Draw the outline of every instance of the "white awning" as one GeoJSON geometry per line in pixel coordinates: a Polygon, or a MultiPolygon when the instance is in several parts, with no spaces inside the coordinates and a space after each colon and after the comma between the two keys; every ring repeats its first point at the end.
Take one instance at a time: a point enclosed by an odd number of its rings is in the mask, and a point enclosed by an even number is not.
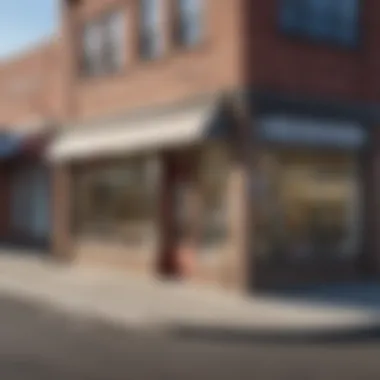
{"type": "Polygon", "coordinates": [[[113,121],[98,123],[97,127],[77,125],[63,132],[52,143],[48,150],[48,158],[53,161],[68,161],[118,154],[131,154],[139,152],[192,144],[197,142],[204,138],[210,125],[215,106],[208,104],[170,113],[163,114],[152,117],[126,118],[113,121]]]}

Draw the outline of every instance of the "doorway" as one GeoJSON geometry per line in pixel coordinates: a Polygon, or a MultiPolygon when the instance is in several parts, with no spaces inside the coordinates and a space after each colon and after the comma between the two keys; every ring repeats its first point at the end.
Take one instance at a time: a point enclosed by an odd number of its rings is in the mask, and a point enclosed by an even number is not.
{"type": "Polygon", "coordinates": [[[196,258],[196,246],[197,236],[196,229],[197,221],[196,192],[196,162],[194,152],[187,151],[169,153],[164,156],[163,174],[162,231],[163,235],[162,250],[160,257],[160,272],[166,276],[176,278],[188,278],[191,274],[191,269],[194,265],[196,258]]]}

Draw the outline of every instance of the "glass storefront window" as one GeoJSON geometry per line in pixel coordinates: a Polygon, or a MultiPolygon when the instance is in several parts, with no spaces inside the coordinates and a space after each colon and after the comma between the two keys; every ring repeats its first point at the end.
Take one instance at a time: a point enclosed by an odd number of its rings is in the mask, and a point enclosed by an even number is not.
{"type": "Polygon", "coordinates": [[[78,233],[87,235],[98,236],[102,238],[109,237],[120,239],[129,244],[144,244],[154,235],[159,191],[158,186],[158,163],[153,159],[136,159],[123,162],[99,166],[89,166],[78,169],[76,175],[76,189],[75,193],[76,199],[76,222],[78,233]]]}
{"type": "Polygon", "coordinates": [[[266,152],[261,155],[258,178],[261,184],[261,191],[257,193],[255,205],[257,218],[257,232],[258,248],[260,259],[269,262],[289,263],[305,260],[309,262],[347,260],[353,258],[358,252],[359,247],[360,215],[360,184],[355,156],[347,154],[333,154],[281,152],[275,153],[266,152]]]}
{"type": "Polygon", "coordinates": [[[228,229],[227,222],[228,222],[226,197],[227,193],[227,182],[229,170],[229,158],[228,151],[225,145],[221,143],[214,143],[205,147],[201,154],[199,178],[200,178],[201,203],[202,207],[200,237],[200,243],[203,248],[207,248],[219,245],[225,243],[228,236],[228,229]]]}

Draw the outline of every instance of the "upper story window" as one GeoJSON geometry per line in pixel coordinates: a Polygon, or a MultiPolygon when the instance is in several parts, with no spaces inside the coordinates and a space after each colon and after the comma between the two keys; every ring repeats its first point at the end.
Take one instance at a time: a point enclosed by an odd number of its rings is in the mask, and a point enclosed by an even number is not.
{"type": "Polygon", "coordinates": [[[162,18],[162,7],[163,3],[162,0],[141,0],[140,7],[140,56],[145,59],[151,59],[156,58],[162,54],[163,49],[162,18]]]}
{"type": "Polygon", "coordinates": [[[355,46],[357,43],[359,28],[359,0],[281,0],[280,21],[282,29],[286,32],[296,35],[304,36],[319,41],[324,41],[346,46],[355,46]]]}
{"type": "Polygon", "coordinates": [[[176,43],[181,46],[189,47],[194,46],[200,43],[203,37],[203,22],[204,4],[205,0],[175,0],[175,34],[174,38],[176,43]]]}
{"type": "Polygon", "coordinates": [[[121,70],[125,62],[125,56],[126,52],[125,45],[125,21],[124,14],[118,10],[114,12],[108,13],[97,19],[88,22],[83,28],[82,43],[81,47],[82,51],[82,71],[85,76],[94,76],[111,74],[121,70]]]}

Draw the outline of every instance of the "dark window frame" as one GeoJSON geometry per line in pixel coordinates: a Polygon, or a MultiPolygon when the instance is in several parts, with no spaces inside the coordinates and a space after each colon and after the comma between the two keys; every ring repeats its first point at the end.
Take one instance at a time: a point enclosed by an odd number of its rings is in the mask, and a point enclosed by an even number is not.
{"type": "Polygon", "coordinates": [[[345,16],[338,16],[339,10],[339,6],[337,2],[333,0],[327,7],[331,10],[326,10],[324,15],[318,17],[325,21],[324,26],[330,26],[331,30],[336,29],[335,33],[330,31],[330,33],[326,31],[317,33],[313,25],[320,23],[317,16],[313,16],[313,12],[311,2],[314,0],[279,0],[278,22],[280,33],[306,41],[327,45],[349,49],[355,49],[359,47],[362,34],[362,0],[353,0],[355,9],[351,21],[345,21],[351,26],[347,29],[352,33],[351,37],[348,36],[342,37],[344,33],[336,30],[337,19],[342,20],[345,16]],[[288,7],[299,8],[289,11],[288,16],[293,12],[293,17],[303,21],[294,22],[293,25],[285,20],[285,14],[288,7]],[[326,13],[332,21],[326,24],[326,13]]]}

